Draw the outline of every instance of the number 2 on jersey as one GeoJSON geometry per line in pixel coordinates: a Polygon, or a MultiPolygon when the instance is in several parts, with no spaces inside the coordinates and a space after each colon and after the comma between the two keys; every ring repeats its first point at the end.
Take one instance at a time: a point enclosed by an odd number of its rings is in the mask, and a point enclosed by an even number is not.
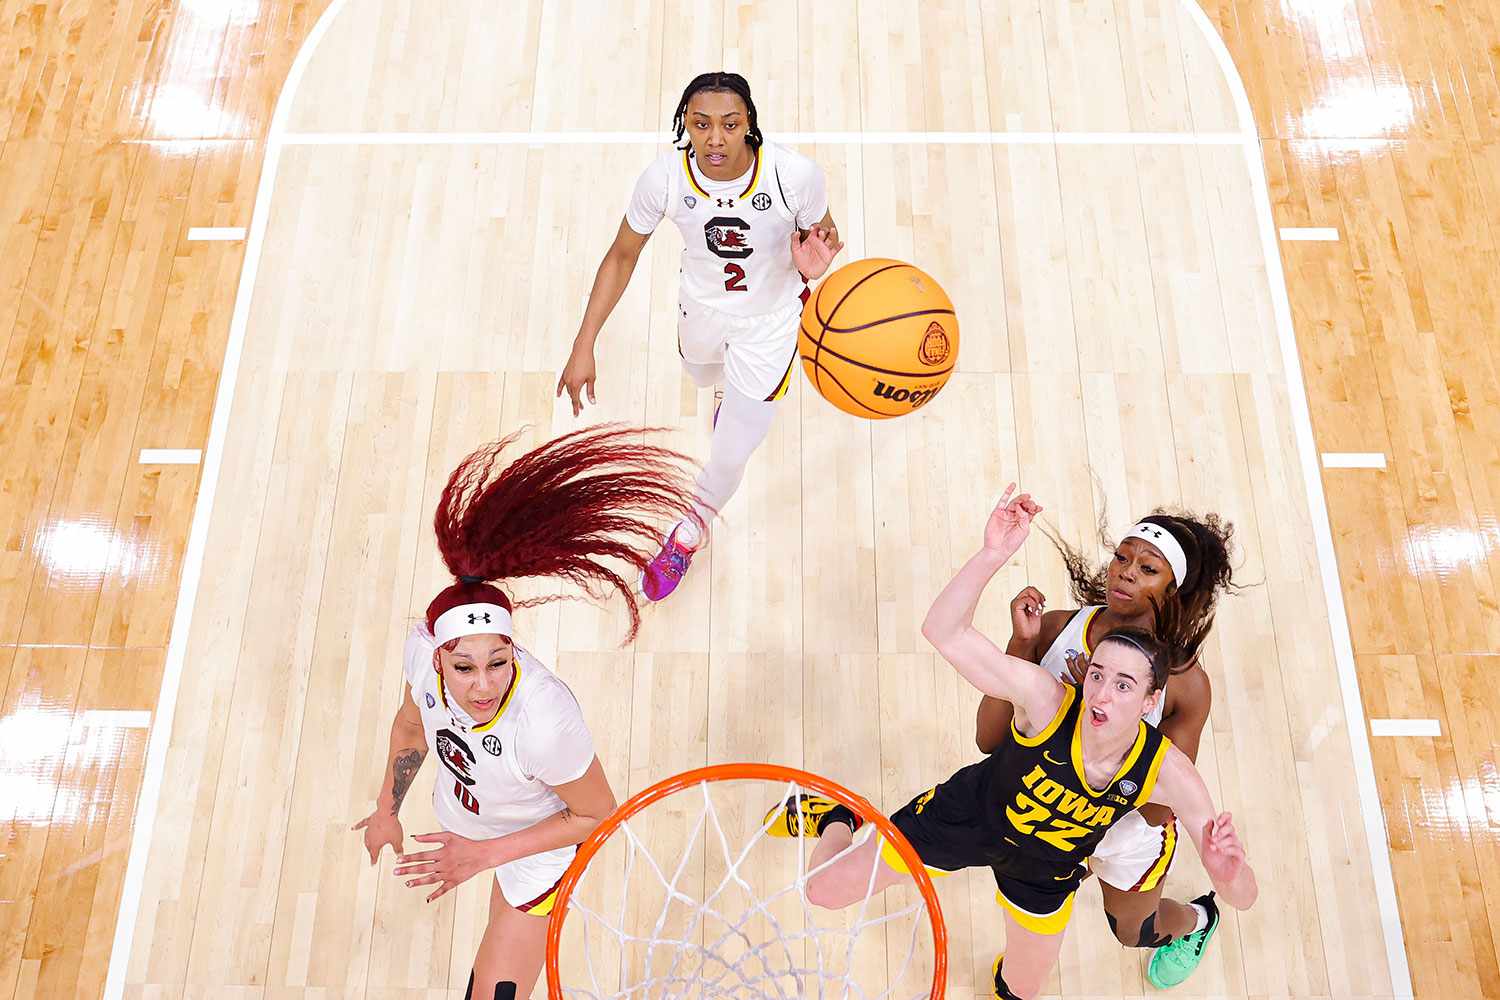
{"type": "Polygon", "coordinates": [[[728,263],[724,265],[724,270],[727,277],[724,286],[726,291],[749,291],[744,282],[746,276],[743,267],[736,263],[728,263]]]}

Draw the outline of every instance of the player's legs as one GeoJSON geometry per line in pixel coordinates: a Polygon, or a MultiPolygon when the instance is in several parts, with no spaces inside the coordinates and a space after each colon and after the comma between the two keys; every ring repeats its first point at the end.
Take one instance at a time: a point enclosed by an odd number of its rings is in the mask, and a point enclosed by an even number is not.
{"type": "MultiPolygon", "coordinates": [[[[768,435],[776,414],[778,403],[750,398],[731,384],[725,386],[723,401],[711,437],[709,457],[697,478],[698,498],[695,511],[704,524],[709,524],[716,511],[722,510],[739,487],[752,455],[768,435]]],[[[690,528],[683,540],[686,545],[698,544],[697,527],[688,522],[690,528]]]]}
{"type": "Polygon", "coordinates": [[[1023,926],[1010,910],[1005,909],[1005,951],[996,971],[996,995],[1008,1000],[1012,997],[1028,1000],[1038,996],[1059,955],[1066,927],[1051,933],[1041,933],[1023,926]],[[1002,984],[1006,992],[999,991],[1002,984]]]}
{"type": "Polygon", "coordinates": [[[681,362],[684,373],[695,385],[701,388],[706,388],[722,384],[724,377],[724,365],[720,363],[702,363],[690,362],[683,358],[681,362]]]}
{"type": "Polygon", "coordinates": [[[839,857],[852,843],[853,833],[847,823],[831,822],[826,824],[808,863],[809,871],[817,872],[808,879],[806,892],[808,901],[817,906],[828,909],[839,909],[853,904],[909,878],[905,873],[889,866],[879,849],[882,839],[874,831],[860,844],[839,857]]]}
{"type": "Polygon", "coordinates": [[[1125,891],[1101,881],[1101,887],[1106,915],[1112,930],[1120,943],[1128,947],[1154,948],[1194,931],[1197,916],[1192,907],[1174,900],[1162,898],[1162,886],[1158,885],[1149,891],[1125,891]]]}
{"type": "Polygon", "coordinates": [[[488,923],[474,960],[470,1000],[505,1000],[511,988],[500,984],[514,984],[514,997],[523,1000],[530,997],[543,965],[548,921],[546,916],[523,912],[506,902],[497,881],[492,879],[488,923]]]}

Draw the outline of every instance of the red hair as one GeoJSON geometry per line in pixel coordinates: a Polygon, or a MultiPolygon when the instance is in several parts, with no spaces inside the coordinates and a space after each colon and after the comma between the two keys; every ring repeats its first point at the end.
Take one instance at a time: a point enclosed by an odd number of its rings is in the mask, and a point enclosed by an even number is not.
{"type": "MultiPolygon", "coordinates": [[[[596,597],[612,589],[624,598],[631,619],[627,643],[637,635],[640,618],[634,586],[600,557],[622,561],[639,573],[654,556],[660,543],[662,521],[694,517],[693,461],[678,452],[644,443],[644,429],[608,424],[564,434],[518,457],[497,472],[498,456],[519,438],[519,432],[475,450],[452,473],[438,501],[434,524],[439,551],[448,569],[459,581],[439,593],[426,610],[429,630],[443,612],[464,603],[494,602],[511,610],[514,602],[489,582],[536,576],[566,579],[596,597]]],[[[558,599],[553,595],[515,603],[522,608],[558,599]]]]}

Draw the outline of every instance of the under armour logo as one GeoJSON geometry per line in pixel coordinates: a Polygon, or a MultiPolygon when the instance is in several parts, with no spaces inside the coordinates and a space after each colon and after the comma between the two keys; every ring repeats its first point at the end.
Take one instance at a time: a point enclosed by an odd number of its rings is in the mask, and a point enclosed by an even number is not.
{"type": "Polygon", "coordinates": [[[735,202],[734,198],[716,198],[717,206],[721,208],[728,207],[734,207],[735,202]]]}
{"type": "Polygon", "coordinates": [[[1160,539],[1163,535],[1162,529],[1148,523],[1142,523],[1139,527],[1140,532],[1149,536],[1155,539],[1160,539]]]}
{"type": "Polygon", "coordinates": [[[472,625],[482,622],[485,624],[491,624],[491,615],[487,612],[482,614],[471,613],[467,615],[468,623],[472,625]]]}

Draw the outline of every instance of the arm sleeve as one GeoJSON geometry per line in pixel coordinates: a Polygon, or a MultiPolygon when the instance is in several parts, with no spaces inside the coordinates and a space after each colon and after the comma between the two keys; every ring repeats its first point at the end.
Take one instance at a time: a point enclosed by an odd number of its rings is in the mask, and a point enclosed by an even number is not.
{"type": "Polygon", "coordinates": [[[628,225],[638,234],[644,236],[650,235],[664,217],[668,183],[664,159],[658,157],[638,178],[630,199],[625,216],[628,225]]]}
{"type": "Polygon", "coordinates": [[[523,731],[516,753],[523,774],[551,786],[562,785],[577,780],[588,770],[595,756],[594,741],[584,721],[582,712],[571,692],[561,682],[548,687],[528,708],[524,722],[523,731]]]}

